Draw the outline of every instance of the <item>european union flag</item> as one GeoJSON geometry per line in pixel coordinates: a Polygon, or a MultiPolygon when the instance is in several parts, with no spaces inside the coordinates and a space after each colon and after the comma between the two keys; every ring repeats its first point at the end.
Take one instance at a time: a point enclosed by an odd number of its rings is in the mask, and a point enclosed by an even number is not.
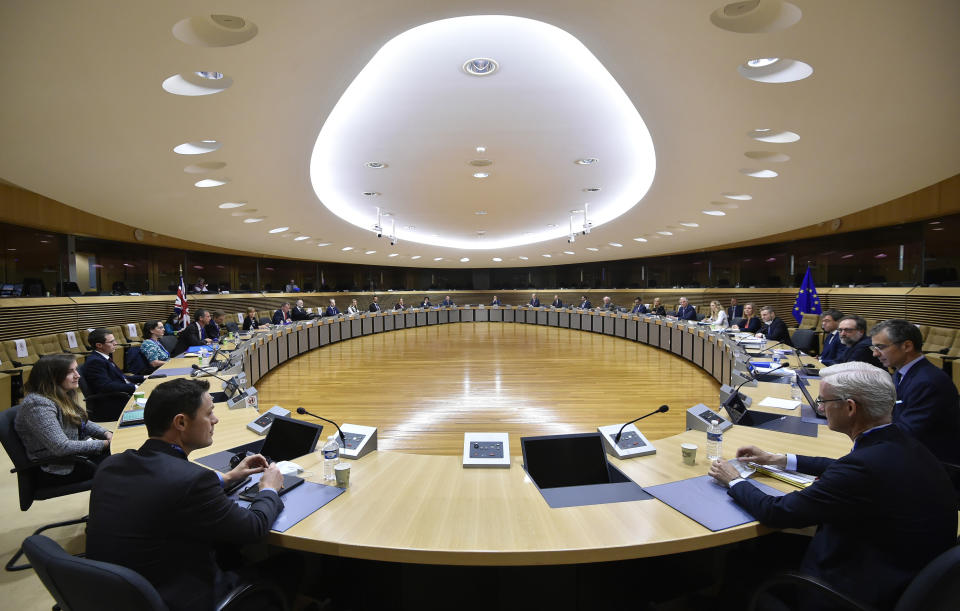
{"type": "Polygon", "coordinates": [[[812,277],[810,268],[808,267],[796,299],[793,310],[793,315],[799,324],[804,313],[821,314],[822,310],[814,283],[812,277]]]}

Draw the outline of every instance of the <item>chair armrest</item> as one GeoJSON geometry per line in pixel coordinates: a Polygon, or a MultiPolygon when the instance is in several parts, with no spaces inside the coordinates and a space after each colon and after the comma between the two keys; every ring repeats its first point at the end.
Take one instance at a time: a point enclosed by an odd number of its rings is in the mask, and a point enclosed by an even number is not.
{"type": "Polygon", "coordinates": [[[749,609],[752,611],[763,607],[758,606],[762,600],[762,595],[767,594],[769,590],[780,586],[789,585],[796,586],[802,590],[816,594],[822,598],[827,599],[838,608],[850,609],[860,611],[876,611],[871,607],[863,604],[837,591],[833,587],[814,577],[795,572],[788,571],[773,576],[764,581],[755,591],[751,599],[749,609]]]}
{"type": "Polygon", "coordinates": [[[230,611],[230,609],[250,601],[250,599],[271,600],[276,605],[269,608],[288,609],[286,600],[279,588],[270,584],[258,583],[260,584],[248,584],[250,583],[237,586],[232,590],[221,600],[217,604],[215,611],[230,611]]]}
{"type": "Polygon", "coordinates": [[[84,397],[85,401],[87,402],[119,398],[124,398],[128,399],[133,395],[131,393],[120,391],[112,391],[104,393],[92,395],[84,397]]]}
{"type": "Polygon", "coordinates": [[[934,354],[945,355],[949,352],[949,348],[944,348],[939,350],[933,351],[922,351],[922,354],[934,354]]]}
{"type": "Polygon", "coordinates": [[[41,467],[43,465],[54,463],[59,463],[67,461],[71,461],[77,464],[83,464],[95,470],[98,466],[86,457],[81,455],[70,455],[66,456],[52,457],[30,461],[30,463],[23,468],[11,468],[10,473],[15,473],[41,467]]]}

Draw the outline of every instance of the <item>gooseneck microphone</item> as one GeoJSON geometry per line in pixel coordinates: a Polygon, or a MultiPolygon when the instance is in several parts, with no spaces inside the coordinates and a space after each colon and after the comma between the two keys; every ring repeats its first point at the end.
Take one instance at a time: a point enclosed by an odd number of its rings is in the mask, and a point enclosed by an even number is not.
{"type": "Polygon", "coordinates": [[[669,409],[669,405],[661,405],[660,407],[653,411],[647,414],[637,418],[624,424],[620,429],[614,439],[614,443],[618,443],[626,426],[627,426],[645,418],[653,415],[657,413],[666,413],[669,409]]]}
{"type": "Polygon", "coordinates": [[[722,405],[725,409],[730,404],[739,396],[739,391],[745,384],[758,379],[759,375],[767,375],[775,371],[788,367],[789,366],[785,363],[758,375],[751,374],[751,377],[740,384],[727,398],[722,405]]]}
{"type": "Polygon", "coordinates": [[[333,421],[312,413],[308,411],[302,407],[298,407],[296,410],[297,413],[301,415],[309,415],[313,417],[329,423],[336,427],[341,440],[346,448],[346,442],[343,433],[338,425],[333,421]]]}
{"type": "Polygon", "coordinates": [[[234,388],[234,390],[239,391],[241,385],[237,382],[235,377],[228,380],[212,372],[206,371],[197,364],[195,363],[191,366],[193,370],[195,370],[192,376],[197,376],[201,374],[209,375],[227,384],[227,388],[234,388]]]}

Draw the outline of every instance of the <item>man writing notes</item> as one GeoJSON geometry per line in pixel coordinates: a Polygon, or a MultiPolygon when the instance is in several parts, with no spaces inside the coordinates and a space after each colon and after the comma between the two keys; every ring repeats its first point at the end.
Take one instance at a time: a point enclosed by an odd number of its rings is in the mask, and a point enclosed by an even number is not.
{"type": "Polygon", "coordinates": [[[897,403],[894,408],[892,419],[895,424],[922,443],[941,461],[960,465],[960,399],[956,388],[948,375],[925,358],[922,353],[922,334],[916,326],[903,319],[890,319],[877,325],[870,330],[873,351],[886,368],[895,369],[894,380],[897,390],[897,403]]]}
{"type": "Polygon", "coordinates": [[[737,458],[819,476],[810,487],[778,497],[765,494],[724,461],[714,461],[709,474],[729,487],[728,494],[763,524],[775,528],[796,528],[819,525],[801,564],[801,571],[826,582],[844,594],[876,608],[891,608],[906,586],[927,563],[957,543],[957,503],[946,472],[927,448],[890,423],[897,392],[888,374],[880,369],[860,364],[837,371],[823,369],[818,402],[824,408],[830,429],[848,435],[854,444],[850,454],[834,459],[768,453],[753,446],[738,448],[737,458]]]}
{"type": "Polygon", "coordinates": [[[87,530],[87,556],[91,559],[113,563],[133,569],[149,581],[171,609],[210,610],[228,591],[254,576],[241,577],[241,573],[256,573],[251,566],[234,573],[219,566],[216,552],[224,547],[263,541],[284,506],[277,492],[284,482],[278,468],[259,455],[247,456],[237,467],[222,476],[186,459],[191,452],[212,445],[214,427],[218,423],[207,380],[177,379],[159,384],[151,393],[143,413],[149,437],[138,450],[128,450],[105,460],[96,473],[91,494],[87,530]],[[256,497],[246,510],[227,497],[223,486],[263,471],[256,497]]]}

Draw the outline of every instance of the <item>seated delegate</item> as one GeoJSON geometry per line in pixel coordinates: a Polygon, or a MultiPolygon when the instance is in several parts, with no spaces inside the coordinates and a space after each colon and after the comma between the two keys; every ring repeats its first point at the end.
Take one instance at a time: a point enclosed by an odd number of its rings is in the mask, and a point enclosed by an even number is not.
{"type": "Polygon", "coordinates": [[[188,348],[195,346],[199,346],[211,344],[212,340],[207,336],[206,327],[211,318],[209,311],[200,308],[196,313],[196,319],[177,334],[177,342],[172,353],[173,356],[178,356],[186,352],[188,348]]]}
{"type": "Polygon", "coordinates": [[[145,323],[142,327],[142,336],[144,340],[140,346],[140,350],[146,360],[151,367],[155,369],[163,365],[165,361],[169,360],[170,354],[162,344],[159,339],[165,335],[164,326],[158,321],[152,321],[145,323]]]}
{"type": "Polygon", "coordinates": [[[754,306],[751,302],[743,305],[743,318],[739,321],[735,325],[739,331],[754,334],[758,332],[761,328],[762,324],[759,318],[754,315],[754,306]]]}
{"type": "MultiPolygon", "coordinates": [[[[28,458],[33,461],[76,455],[85,456],[96,464],[108,455],[112,433],[88,419],[87,413],[78,400],[79,374],[75,357],[67,354],[55,354],[41,357],[34,366],[25,387],[27,393],[19,407],[14,426],[24,446],[28,458]]],[[[41,465],[38,476],[41,483],[61,484],[89,480],[96,470],[89,465],[71,460],[51,462],[41,465]]]]}
{"type": "Polygon", "coordinates": [[[247,307],[247,313],[244,318],[242,328],[245,331],[256,330],[260,325],[258,321],[257,313],[256,309],[252,307],[247,307]]]}
{"type": "MultiPolygon", "coordinates": [[[[143,375],[125,375],[113,360],[112,356],[115,351],[117,342],[112,333],[106,329],[99,328],[89,332],[88,341],[94,348],[79,370],[92,396],[112,392],[132,394],[136,389],[136,385],[144,381],[143,375]]],[[[99,402],[97,413],[90,413],[91,418],[100,421],[112,421],[117,419],[127,403],[128,397],[119,394],[116,398],[99,402]]]]}

